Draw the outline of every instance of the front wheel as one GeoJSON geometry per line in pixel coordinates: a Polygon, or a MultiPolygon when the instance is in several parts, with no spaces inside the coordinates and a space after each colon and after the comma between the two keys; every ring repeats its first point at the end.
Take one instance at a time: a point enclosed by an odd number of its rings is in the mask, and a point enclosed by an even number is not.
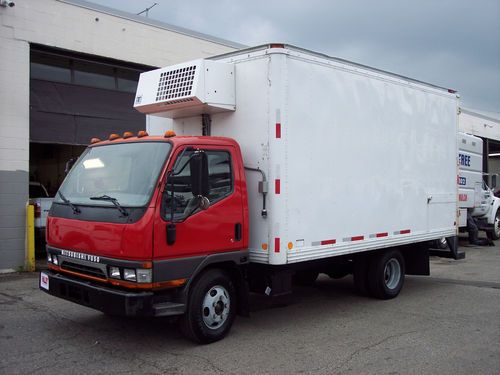
{"type": "Polygon", "coordinates": [[[393,249],[382,253],[372,259],[370,263],[368,272],[369,288],[372,296],[381,299],[388,299],[395,298],[401,290],[404,282],[405,268],[404,259],[399,250],[393,249]]]}
{"type": "Polygon", "coordinates": [[[190,293],[188,301],[187,311],[181,319],[181,328],[184,334],[190,339],[196,342],[205,344],[217,341],[223,338],[229,331],[233,323],[236,312],[236,295],[234,283],[229,276],[223,270],[213,269],[205,272],[198,278],[193,283],[190,288],[190,293]]]}
{"type": "Polygon", "coordinates": [[[492,239],[495,240],[499,240],[500,238],[500,210],[497,210],[497,211],[493,226],[491,233],[492,239]]]}

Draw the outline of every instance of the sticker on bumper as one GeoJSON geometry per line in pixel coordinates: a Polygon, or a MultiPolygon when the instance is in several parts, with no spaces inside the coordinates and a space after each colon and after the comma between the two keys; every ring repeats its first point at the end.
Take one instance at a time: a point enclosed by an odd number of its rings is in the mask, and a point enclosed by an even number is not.
{"type": "Polygon", "coordinates": [[[42,272],[40,274],[40,287],[46,290],[49,290],[49,279],[48,275],[42,272]]]}

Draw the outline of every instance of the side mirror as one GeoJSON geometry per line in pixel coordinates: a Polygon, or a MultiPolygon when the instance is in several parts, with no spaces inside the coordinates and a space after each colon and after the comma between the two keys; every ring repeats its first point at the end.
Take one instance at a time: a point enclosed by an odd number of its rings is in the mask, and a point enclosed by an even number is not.
{"type": "Polygon", "coordinates": [[[203,152],[198,151],[191,157],[190,162],[191,181],[192,193],[195,196],[199,196],[206,197],[209,191],[208,180],[208,162],[206,154],[203,152]]]}
{"type": "Polygon", "coordinates": [[[199,209],[203,210],[207,210],[209,208],[210,204],[210,203],[209,199],[205,196],[200,196],[199,201],[199,209]]]}

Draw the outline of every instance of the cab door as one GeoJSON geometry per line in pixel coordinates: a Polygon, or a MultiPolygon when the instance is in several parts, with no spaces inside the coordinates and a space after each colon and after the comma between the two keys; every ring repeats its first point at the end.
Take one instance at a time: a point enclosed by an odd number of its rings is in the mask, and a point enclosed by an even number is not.
{"type": "Polygon", "coordinates": [[[195,149],[206,153],[208,168],[208,190],[207,197],[210,202],[208,209],[200,209],[197,203],[199,199],[193,195],[192,188],[190,158],[195,151],[193,147],[187,146],[177,151],[172,166],[175,166],[175,176],[171,175],[167,178],[162,189],[161,202],[157,204],[154,235],[154,259],[179,258],[222,252],[238,250],[243,248],[243,241],[242,237],[244,220],[243,207],[242,181],[241,171],[234,166],[237,159],[236,148],[229,146],[219,147],[213,145],[195,149]],[[167,227],[170,223],[175,226],[175,241],[171,244],[167,244],[167,227]]]}

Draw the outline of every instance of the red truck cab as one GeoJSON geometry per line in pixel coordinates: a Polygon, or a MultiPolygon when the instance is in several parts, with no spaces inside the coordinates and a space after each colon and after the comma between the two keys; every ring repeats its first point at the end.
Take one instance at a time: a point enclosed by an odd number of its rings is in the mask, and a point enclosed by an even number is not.
{"type": "Polygon", "coordinates": [[[245,285],[243,273],[248,260],[248,207],[244,167],[239,145],[232,139],[220,137],[179,137],[167,132],[165,137],[149,136],[143,132],[136,136],[125,134],[123,138],[113,134],[107,141],[94,141],[73,166],[56,196],[47,221],[47,251],[49,272],[41,274],[40,288],[47,293],[114,315],[141,316],[162,316],[183,315],[184,332],[197,341],[208,342],[222,338],[229,329],[245,285]]]}

